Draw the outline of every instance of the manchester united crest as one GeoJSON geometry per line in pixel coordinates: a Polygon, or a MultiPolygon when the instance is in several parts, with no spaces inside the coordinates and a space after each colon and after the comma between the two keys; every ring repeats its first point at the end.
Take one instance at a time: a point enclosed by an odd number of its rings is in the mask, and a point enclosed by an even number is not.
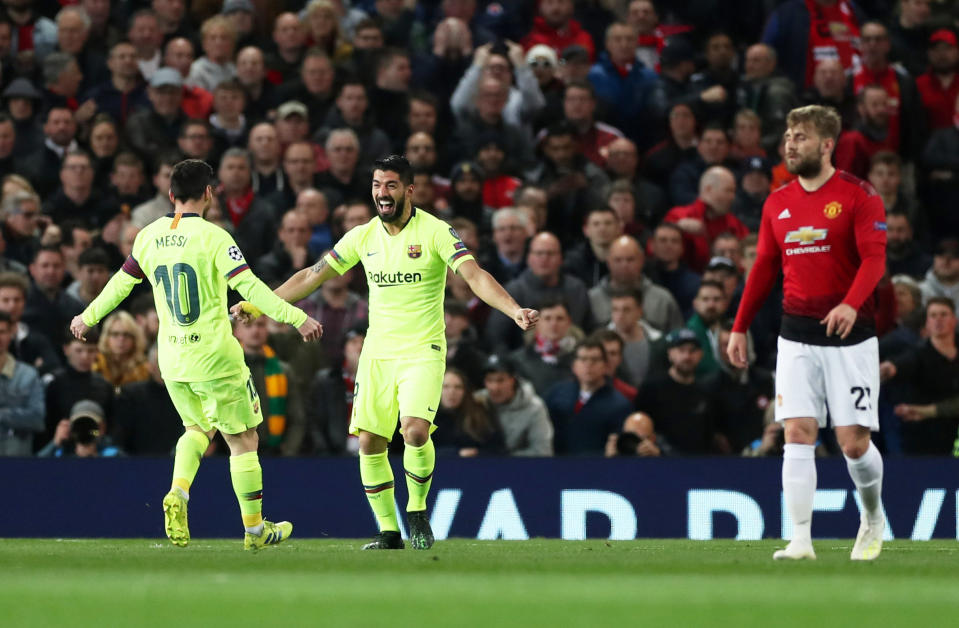
{"type": "Polygon", "coordinates": [[[825,217],[829,219],[833,219],[837,217],[841,214],[842,210],[842,205],[838,202],[833,201],[827,204],[824,208],[824,213],[825,217]]]}
{"type": "Polygon", "coordinates": [[[408,245],[408,256],[413,259],[420,258],[422,253],[421,249],[421,245],[417,244],[418,245],[408,245]]]}

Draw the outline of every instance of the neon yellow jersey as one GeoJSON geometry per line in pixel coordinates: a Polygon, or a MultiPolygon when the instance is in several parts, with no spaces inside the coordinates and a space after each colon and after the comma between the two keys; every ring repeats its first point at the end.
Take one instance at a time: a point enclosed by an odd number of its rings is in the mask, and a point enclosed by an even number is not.
{"type": "Polygon", "coordinates": [[[456,272],[461,263],[474,258],[456,232],[446,223],[423,211],[414,208],[410,220],[396,237],[389,234],[379,217],[348,232],[325,258],[331,267],[341,274],[360,262],[364,269],[369,287],[369,327],[363,349],[364,354],[376,359],[438,357],[446,359],[445,325],[443,307],[447,267],[456,272]]]}
{"type": "Polygon", "coordinates": [[[265,313],[278,321],[299,326],[306,320],[306,314],[273,294],[250,270],[238,246],[226,231],[195,214],[184,213],[178,221],[173,213],[158,219],[139,232],[133,246],[132,254],[82,316],[87,325],[95,325],[127,295],[134,285],[145,277],[152,286],[159,323],[157,343],[159,368],[164,379],[187,382],[207,381],[234,375],[244,370],[244,354],[233,334],[227,308],[227,286],[236,289],[265,313]]]}

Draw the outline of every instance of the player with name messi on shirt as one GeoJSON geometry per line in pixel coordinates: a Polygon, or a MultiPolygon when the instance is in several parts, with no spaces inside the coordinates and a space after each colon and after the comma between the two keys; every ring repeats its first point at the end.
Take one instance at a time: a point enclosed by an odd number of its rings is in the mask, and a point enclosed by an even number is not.
{"type": "Polygon", "coordinates": [[[227,308],[227,286],[237,290],[275,320],[296,326],[305,341],[319,338],[322,330],[318,322],[279,298],[252,273],[232,237],[225,230],[203,219],[213,200],[213,169],[201,160],[185,160],[173,166],[169,194],[175,210],[147,226],[136,237],[131,254],[95,300],[71,322],[71,332],[80,339],[120,303],[139,282],[146,278],[152,286],[159,321],[158,359],[161,376],[186,430],[176,444],[172,486],[163,500],[166,534],[176,546],[186,546],[190,539],[187,517],[188,494],[202,457],[216,432],[221,432],[230,450],[230,473],[245,527],[244,549],[254,549],[286,540],[293,530],[290,522],[265,522],[262,515],[262,473],[257,453],[258,439],[256,428],[262,421],[261,405],[240,345],[232,333],[227,308]]]}
{"type": "Polygon", "coordinates": [[[861,501],[861,524],[850,558],[854,560],[874,560],[881,551],[885,521],[881,501],[883,460],[869,433],[879,429],[877,410],[879,387],[878,342],[875,333],[876,287],[885,270],[886,225],[883,203],[871,185],[830,165],[841,124],[840,116],[833,108],[812,105],[790,111],[785,136],[785,167],[799,178],[772,193],[765,202],[760,225],[756,262],[749,276],[727,350],[733,364],[745,368],[747,352],[746,331],[782,269],[784,300],[776,370],[776,420],[784,423],[785,441],[782,481],[785,507],[794,522],[794,533],[786,548],[775,552],[774,559],[815,559],[811,538],[811,520],[817,480],[814,452],[819,428],[826,427],[826,407],[861,501]]]}
{"type": "MultiPolygon", "coordinates": [[[[410,543],[414,549],[429,549],[434,540],[425,507],[435,463],[435,451],[430,435],[440,400],[445,369],[446,345],[443,306],[447,267],[461,275],[479,298],[511,318],[524,330],[535,326],[540,313],[520,306],[490,274],[481,269],[454,229],[446,223],[412,206],[412,169],[405,157],[392,155],[374,162],[372,177],[372,195],[378,216],[346,233],[313,267],[300,271],[274,292],[293,304],[318,289],[323,282],[362,262],[369,284],[369,327],[357,370],[350,433],[359,436],[361,481],[381,531],[363,549],[403,549],[394,500],[394,478],[387,456],[387,446],[396,428],[398,415],[405,446],[403,459],[409,496],[407,511],[410,543]]],[[[240,318],[259,315],[249,304],[239,303],[231,311],[240,318]]]]}

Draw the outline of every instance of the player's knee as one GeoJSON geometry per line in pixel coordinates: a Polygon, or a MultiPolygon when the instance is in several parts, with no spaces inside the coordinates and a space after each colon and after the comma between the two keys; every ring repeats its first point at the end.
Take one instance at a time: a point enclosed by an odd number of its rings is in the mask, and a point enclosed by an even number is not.
{"type": "Polygon", "coordinates": [[[386,439],[378,435],[361,430],[358,435],[360,453],[364,455],[372,455],[379,454],[386,451],[388,443],[386,439]]]}
{"type": "Polygon", "coordinates": [[[859,439],[854,441],[840,444],[844,455],[848,458],[855,459],[859,458],[865,454],[868,448],[868,440],[862,443],[859,439]]]}
{"type": "Polygon", "coordinates": [[[429,431],[428,427],[420,425],[410,425],[405,428],[403,434],[405,443],[415,447],[420,447],[427,443],[429,436],[429,431]]]}

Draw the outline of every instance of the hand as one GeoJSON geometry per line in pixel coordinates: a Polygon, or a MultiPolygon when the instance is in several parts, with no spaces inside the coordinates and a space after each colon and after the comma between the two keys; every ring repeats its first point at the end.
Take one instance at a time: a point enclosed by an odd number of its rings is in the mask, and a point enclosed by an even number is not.
{"type": "Polygon", "coordinates": [[[473,58],[473,64],[482,68],[484,66],[490,55],[492,43],[488,43],[476,48],[473,58]]]}
{"type": "Polygon", "coordinates": [[[731,332],[727,347],[727,354],[734,367],[739,368],[746,368],[748,364],[747,361],[748,356],[747,349],[747,338],[745,333],[739,332],[731,332]]]}
{"type": "Polygon", "coordinates": [[[661,451],[655,443],[649,438],[644,438],[637,447],[637,452],[639,456],[648,457],[657,457],[661,455],[661,451]]]}
{"type": "Polygon", "coordinates": [[[506,40],[505,43],[507,47],[507,57],[516,69],[525,65],[525,57],[523,49],[520,45],[510,40],[506,40]]]}
{"type": "Polygon", "coordinates": [[[70,330],[74,337],[80,340],[86,340],[85,336],[90,329],[83,321],[81,315],[76,315],[72,320],[70,326],[70,330]]]}
{"type": "Polygon", "coordinates": [[[716,85],[701,92],[700,99],[706,102],[711,103],[724,102],[727,98],[727,91],[720,85],[716,85]]]}
{"type": "Polygon", "coordinates": [[[248,324],[260,317],[263,313],[252,304],[246,301],[241,301],[233,306],[230,310],[232,318],[241,322],[248,324]]]}
{"type": "Polygon", "coordinates": [[[479,453],[478,449],[474,447],[468,448],[461,448],[459,451],[459,457],[476,457],[479,453]]]}
{"type": "Polygon", "coordinates": [[[879,370],[880,378],[880,382],[884,382],[895,377],[897,373],[897,368],[894,363],[889,361],[885,361],[880,364],[879,370]]]}
{"type": "Polygon", "coordinates": [[[705,225],[703,221],[696,218],[682,218],[675,224],[683,231],[689,233],[692,235],[704,235],[706,232],[705,225]]]}
{"type": "Polygon", "coordinates": [[[70,433],[70,428],[71,424],[69,419],[61,419],[56,426],[53,441],[57,446],[61,446],[69,439],[70,433]]]}
{"type": "Polygon", "coordinates": [[[829,337],[834,333],[844,339],[850,334],[857,317],[857,311],[853,308],[845,303],[841,303],[831,310],[827,315],[820,323],[826,325],[826,336],[829,337]]]}
{"type": "Polygon", "coordinates": [[[610,433],[607,438],[607,441],[605,445],[604,452],[605,457],[617,457],[617,442],[619,434],[617,433],[610,433]]]}
{"type": "Polygon", "coordinates": [[[303,338],[304,342],[308,342],[312,340],[319,340],[322,336],[323,329],[321,324],[309,316],[306,321],[300,326],[297,329],[303,338]]]}
{"type": "Polygon", "coordinates": [[[935,404],[924,405],[904,404],[898,404],[894,409],[894,413],[905,421],[919,421],[930,418],[934,418],[937,414],[935,404]]]}
{"type": "Polygon", "coordinates": [[[537,310],[526,308],[520,308],[514,313],[513,318],[516,323],[521,329],[526,330],[533,328],[539,320],[539,313],[537,310]]]}
{"type": "Polygon", "coordinates": [[[96,103],[92,98],[82,103],[74,113],[75,122],[79,125],[82,125],[89,121],[97,113],[97,107],[96,103]]]}

